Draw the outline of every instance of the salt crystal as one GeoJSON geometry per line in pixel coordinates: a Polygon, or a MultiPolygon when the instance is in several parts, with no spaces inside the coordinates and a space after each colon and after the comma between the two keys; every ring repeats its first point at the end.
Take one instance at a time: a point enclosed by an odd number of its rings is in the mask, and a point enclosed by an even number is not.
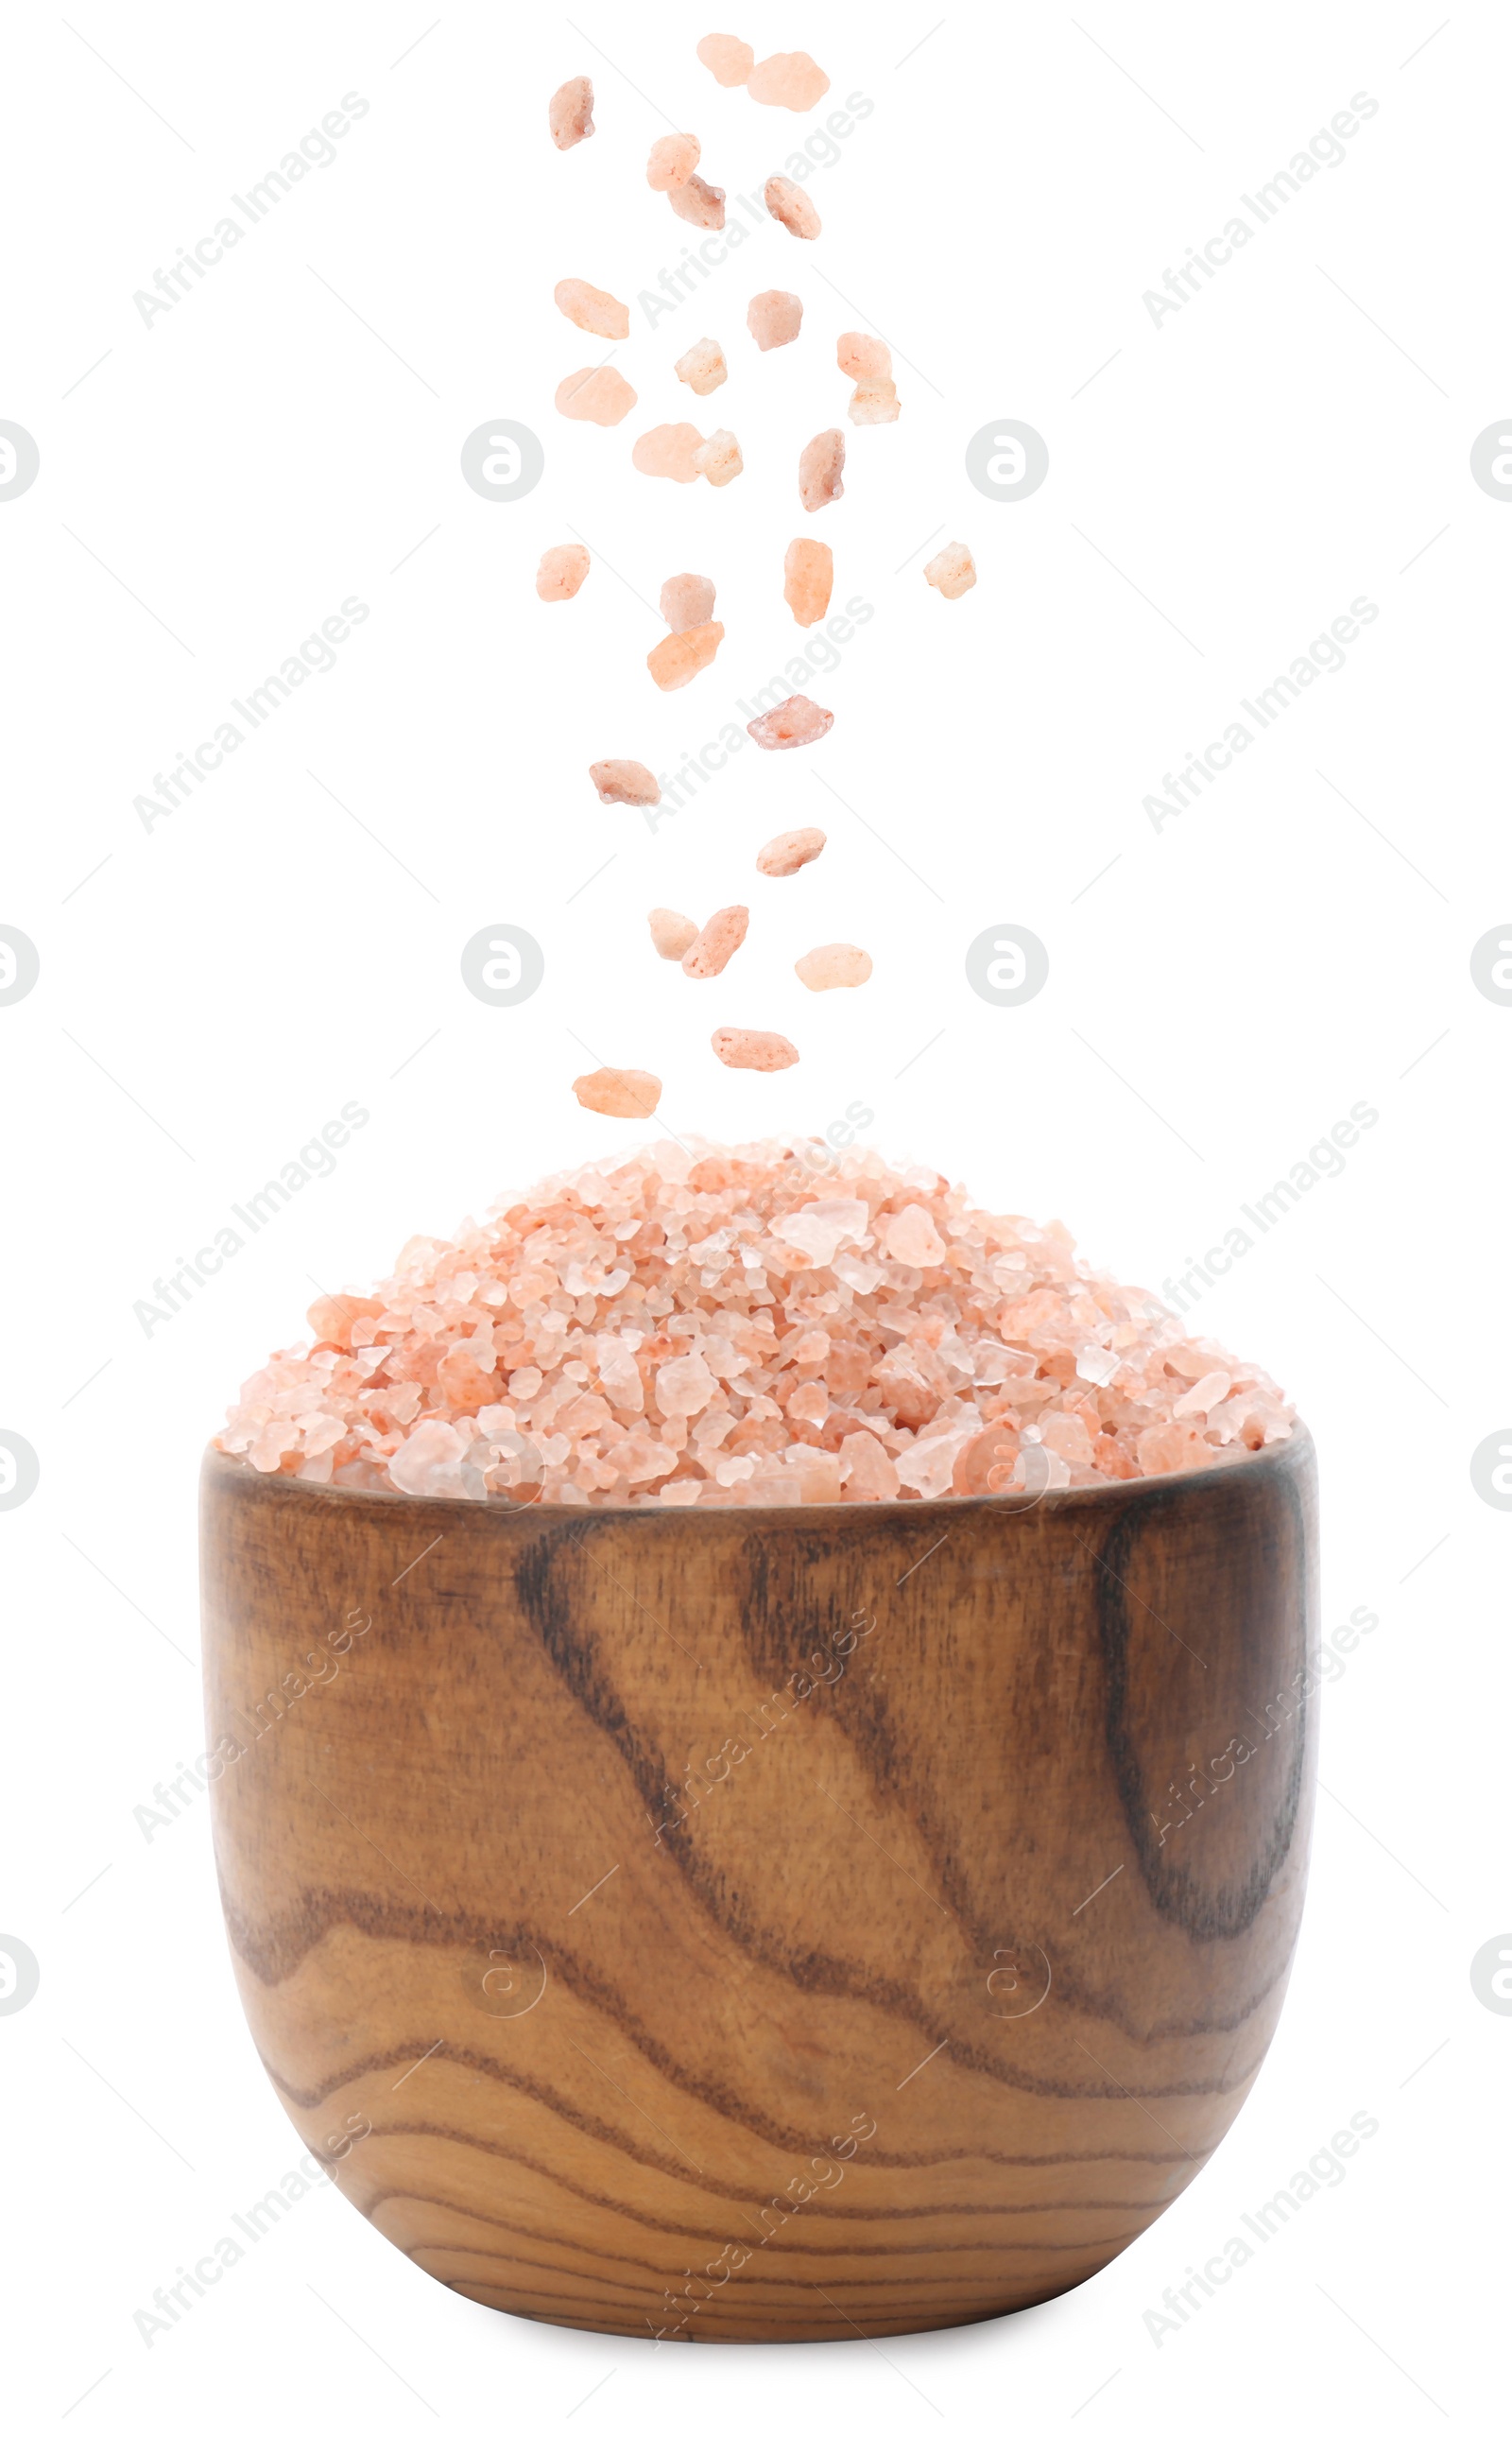
{"type": "Polygon", "coordinates": [[[645,1117],[653,1113],[661,1096],[662,1086],[659,1078],[644,1070],[603,1068],[576,1078],[571,1089],[582,1106],[597,1113],[618,1118],[645,1117]]]}
{"type": "Polygon", "coordinates": [[[721,347],[715,340],[706,337],[698,341],[676,361],[674,369],[679,379],[700,395],[706,395],[726,380],[728,368],[721,347]]]}
{"type": "Polygon", "coordinates": [[[666,960],[680,962],[698,936],[700,927],[689,919],[669,909],[654,908],[648,918],[653,944],[659,956],[666,960]]]}
{"type": "Polygon", "coordinates": [[[1173,1409],[1173,1418],[1179,1421],[1193,1413],[1208,1414],[1227,1396],[1230,1385],[1230,1376],[1225,1370],[1214,1370],[1204,1376],[1190,1392],[1177,1401],[1173,1409]]]}
{"type": "Polygon", "coordinates": [[[591,78],[580,76],[567,80],[552,95],[548,107],[548,124],[552,140],[558,149],[568,149],[596,131],[592,115],[594,91],[591,78]]]}
{"type": "Polygon", "coordinates": [[[806,510],[814,512],[843,495],[843,474],[845,456],[844,434],[836,428],[818,433],[805,447],[800,456],[799,485],[801,501],[806,510]]]}
{"type": "Polygon", "coordinates": [[[762,352],[792,342],[799,336],[803,316],[803,304],[798,296],[788,291],[768,290],[752,297],[747,311],[747,327],[762,352]]]}
{"type": "Polygon", "coordinates": [[[704,36],[697,45],[697,55],[721,86],[735,87],[745,83],[755,63],[754,48],[737,37],[717,33],[704,36]]]}
{"type": "Polygon", "coordinates": [[[785,556],[784,598],[799,625],[810,626],[825,617],[829,605],[833,584],[833,552],[827,544],[800,537],[791,542],[785,556]]]}
{"type": "Polygon", "coordinates": [[[826,842],[826,833],[816,828],[805,828],[779,834],[769,841],[759,851],[756,858],[756,868],[768,876],[780,877],[791,876],[820,854],[826,842]]]}
{"type": "Polygon", "coordinates": [[[674,635],[706,623],[712,619],[716,594],[712,579],[693,573],[682,573],[669,578],[662,586],[659,600],[660,613],[674,635]]]}
{"type": "Polygon", "coordinates": [[[701,154],[701,144],[696,136],[686,132],[670,134],[658,139],[652,147],[647,167],[647,183],[655,191],[666,192],[685,184],[697,167],[701,154]]]}
{"type": "Polygon", "coordinates": [[[803,187],[786,177],[778,175],[768,179],[763,191],[766,207],[770,215],[797,238],[815,239],[821,235],[822,223],[810,199],[803,187]]]}
{"type": "Polygon", "coordinates": [[[556,410],[567,418],[589,421],[603,427],[617,426],[636,404],[636,393],[612,366],[586,368],[567,377],[555,392],[556,410]]]}
{"type": "Polygon", "coordinates": [[[390,1461],[387,1473],[393,1486],[411,1495],[443,1494],[448,1474],[460,1462],[466,1443],[453,1426],[442,1420],[428,1419],[420,1423],[390,1461]]]}
{"type": "Polygon", "coordinates": [[[668,190],[668,199],[675,215],[694,225],[711,231],[722,230],[725,223],[724,190],[711,185],[694,172],[682,184],[668,190]]]}
{"type": "Polygon", "coordinates": [[[944,598],[952,600],[960,597],[976,585],[977,575],[971,552],[965,544],[954,542],[948,544],[925,566],[924,572],[927,582],[939,589],[944,598]]]}
{"type": "Polygon", "coordinates": [[[859,1430],[843,1438],[839,1448],[843,1498],[862,1501],[893,1500],[897,1497],[898,1484],[897,1469],[870,1430],[859,1430]]]}
{"type": "Polygon", "coordinates": [[[704,435],[688,423],[663,424],[647,430],[635,441],[631,458],[635,469],[650,475],[665,477],[685,483],[698,480],[698,469],[693,458],[704,444],[704,435]]]}
{"type": "Polygon", "coordinates": [[[819,947],[807,953],[795,962],[794,971],[800,981],[811,991],[858,987],[869,979],[874,968],[868,952],[850,944],[835,943],[819,947]]]}
{"type": "Polygon", "coordinates": [[[873,426],[892,423],[898,419],[900,409],[895,385],[890,377],[875,377],[858,381],[847,409],[849,419],[857,426],[873,426]]]}
{"type": "Polygon", "coordinates": [[[889,1258],[913,1268],[933,1268],[943,1260],[946,1249],[929,1212],[921,1204],[912,1203],[883,1222],[878,1232],[889,1258]]]}
{"type": "Polygon", "coordinates": [[[721,909],[709,918],[683,957],[683,971],[691,978],[704,978],[716,976],[722,972],[746,937],[749,919],[748,909],[740,904],[721,909]]]}
{"type": "Polygon", "coordinates": [[[769,750],[790,749],[810,744],[826,734],[834,724],[834,714],[801,695],[794,695],[747,724],[747,731],[761,748],[769,750]]]}
{"type": "Polygon", "coordinates": [[[815,1267],[829,1268],[843,1245],[862,1243],[868,1239],[870,1213],[866,1201],[858,1199],[835,1197],[816,1201],[791,1214],[773,1220],[771,1233],[780,1240],[805,1253],[815,1267]]]}
{"type": "Polygon", "coordinates": [[[601,801],[634,805],[639,807],[654,805],[660,801],[660,790],[657,780],[648,768],[637,761],[623,759],[606,759],[589,765],[589,774],[601,801]]]}
{"type": "Polygon", "coordinates": [[[656,685],[666,692],[685,686],[713,660],[725,631],[722,623],[712,622],[669,634],[647,655],[647,666],[656,685]]]}
{"type": "Polygon", "coordinates": [[[798,51],[775,54],[750,68],[745,79],[747,90],[753,99],[764,104],[786,107],[796,114],[811,110],[828,90],[830,80],[807,52],[798,51]]]}
{"type": "Polygon", "coordinates": [[[539,598],[547,602],[559,602],[572,598],[580,590],[589,572],[590,557],[588,551],[580,544],[572,543],[549,548],[543,554],[536,573],[535,587],[539,598]]]}
{"type": "Polygon", "coordinates": [[[692,462],[697,471],[714,487],[723,487],[743,470],[743,460],[739,444],[733,432],[721,429],[712,433],[694,453],[692,462]]]}
{"type": "Polygon", "coordinates": [[[867,334],[853,331],[842,334],[837,343],[837,361],[840,370],[855,380],[889,377],[893,372],[891,350],[881,340],[867,334]]]}
{"type": "Polygon", "coordinates": [[[701,1354],[695,1352],[662,1362],[655,1374],[653,1392],[657,1403],[664,1414],[690,1416],[703,1411],[716,1392],[717,1383],[701,1354]]]}
{"type": "Polygon", "coordinates": [[[553,290],[554,300],[560,311],[578,327],[589,333],[616,340],[625,340],[630,336],[629,307],[611,294],[577,277],[560,280],[553,290]]]}
{"type": "Polygon", "coordinates": [[[718,1059],[729,1067],[766,1073],[779,1071],[798,1062],[798,1052],[785,1037],[777,1033],[733,1027],[721,1027],[713,1034],[711,1044],[718,1059]]]}

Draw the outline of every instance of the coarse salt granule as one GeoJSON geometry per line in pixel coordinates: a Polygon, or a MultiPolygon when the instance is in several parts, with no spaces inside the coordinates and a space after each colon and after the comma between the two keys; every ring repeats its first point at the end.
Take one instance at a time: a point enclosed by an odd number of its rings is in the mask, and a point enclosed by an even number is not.
{"type": "Polygon", "coordinates": [[[893,366],[890,348],[884,342],[867,334],[853,331],[842,334],[837,342],[837,361],[840,370],[855,380],[891,377],[893,366]]]}
{"type": "Polygon", "coordinates": [[[706,395],[727,379],[728,368],[721,347],[717,341],[706,337],[694,342],[675,363],[674,370],[679,379],[700,395],[706,395]]]}
{"type": "Polygon", "coordinates": [[[969,548],[962,543],[952,541],[927,563],[923,571],[927,582],[940,591],[942,597],[950,600],[958,599],[977,583],[977,571],[969,548]]]}
{"type": "Polygon", "coordinates": [[[601,802],[628,804],[637,807],[654,806],[660,801],[660,787],[653,774],[640,762],[625,759],[605,759],[590,765],[589,774],[601,802]]]}
{"type": "Polygon", "coordinates": [[[821,946],[808,952],[795,962],[794,971],[799,980],[811,991],[825,991],[832,989],[859,987],[870,978],[873,969],[872,957],[864,949],[846,943],[834,943],[821,946]]]}
{"type": "Polygon", "coordinates": [[[632,462],[636,470],[686,483],[697,481],[700,472],[694,459],[704,445],[704,435],[690,423],[656,425],[641,435],[633,446],[632,462]]]}
{"type": "Polygon", "coordinates": [[[693,172],[682,184],[668,190],[668,200],[676,215],[692,224],[710,231],[721,231],[725,223],[725,190],[711,185],[693,172]]]}
{"type": "Polygon", "coordinates": [[[720,429],[711,434],[693,454],[691,461],[696,470],[714,487],[722,487],[734,480],[743,469],[743,458],[737,437],[727,430],[720,429]]]}
{"type": "Polygon", "coordinates": [[[547,602],[559,602],[573,598],[581,588],[590,570],[590,553],[582,544],[571,543],[549,548],[542,554],[535,580],[535,587],[539,598],[547,602]]]}
{"type": "Polygon", "coordinates": [[[756,857],[756,868],[767,876],[779,877],[791,876],[822,852],[826,842],[826,833],[819,829],[809,827],[779,834],[763,846],[756,857]]]}
{"type": "Polygon", "coordinates": [[[767,290],[753,296],[747,308],[747,325],[759,349],[764,352],[791,343],[800,335],[804,307],[800,297],[789,291],[767,290]]]}
{"type": "Polygon", "coordinates": [[[581,75],[567,80],[552,95],[548,107],[548,125],[552,140],[558,149],[569,149],[596,132],[592,115],[594,90],[591,79],[581,75]]]}
{"type": "Polygon", "coordinates": [[[759,747],[768,750],[782,750],[802,747],[825,736],[834,725],[834,713],[801,695],[794,695],[747,724],[747,731],[759,747]]]}
{"type": "Polygon", "coordinates": [[[579,278],[567,278],[558,282],[552,294],[559,310],[575,325],[588,333],[617,340],[628,339],[630,332],[629,307],[611,294],[579,278]]]}
{"type": "Polygon", "coordinates": [[[647,655],[647,666],[656,685],[663,691],[676,690],[686,685],[712,662],[726,631],[720,622],[710,622],[669,634],[647,655]]]}
{"type": "MultiPolygon", "coordinates": [[[[1233,1464],[1290,1434],[1295,1417],[1270,1378],[1208,1340],[1193,1341],[1156,1296],[1088,1268],[1062,1226],[986,1214],[929,1167],[890,1166],[876,1150],[854,1146],[816,1177],[802,1143],[686,1148],[669,1139],[548,1180],[445,1238],[411,1237],[391,1276],[367,1294],[322,1296],[309,1310],[313,1341],[276,1354],[246,1385],[216,1444],[259,1471],[360,1489],[521,1503],[753,1505],[936,1499],[1085,1486],[1233,1464]]],[[[605,1105],[614,1077],[630,1091],[654,1092],[655,1078],[612,1069],[575,1087],[605,1105]]]]}
{"type": "Polygon", "coordinates": [[[808,53],[801,51],[773,55],[752,66],[744,79],[749,96],[756,101],[773,106],[782,106],[799,114],[811,110],[828,90],[830,79],[808,53]]]}
{"type": "Polygon", "coordinates": [[[668,908],[652,908],[648,919],[652,942],[658,956],[667,960],[680,962],[699,936],[699,925],[686,917],[668,908]]]}
{"type": "Polygon", "coordinates": [[[660,1100],[662,1086],[659,1078],[644,1070],[602,1068],[575,1079],[572,1089],[582,1108],[614,1118],[643,1118],[653,1113],[660,1100]]]}
{"type": "Polygon", "coordinates": [[[822,221],[810,199],[803,187],[786,177],[775,175],[767,180],[763,192],[767,212],[795,237],[809,240],[817,238],[822,232],[822,221]]]}
{"type": "Polygon", "coordinates": [[[659,597],[659,607],[664,620],[673,634],[685,632],[693,627],[706,623],[712,619],[717,591],[712,580],[697,573],[686,572],[669,577],[662,586],[659,597]]]}
{"type": "Polygon", "coordinates": [[[732,905],[721,909],[708,919],[682,958],[683,971],[692,979],[713,978],[721,973],[746,937],[750,913],[744,905],[732,905]]]}
{"type": "Polygon", "coordinates": [[[812,513],[844,495],[843,475],[845,458],[845,436],[837,428],[821,432],[808,442],[801,452],[799,469],[800,499],[805,509],[812,513]]]}
{"type": "Polygon", "coordinates": [[[828,608],[833,586],[833,553],[828,544],[801,537],[790,543],[784,561],[784,598],[797,623],[806,627],[823,620],[828,608]]]}
{"type": "Polygon", "coordinates": [[[648,159],[647,177],[649,185],[655,191],[666,192],[685,184],[697,167],[702,152],[699,139],[691,133],[683,132],[665,136],[653,143],[648,159]]]}
{"type": "Polygon", "coordinates": [[[736,36],[715,33],[704,37],[697,45],[697,55],[721,86],[734,87],[746,83],[755,63],[755,54],[752,46],[736,36]]]}
{"type": "Polygon", "coordinates": [[[612,366],[586,367],[567,377],[557,388],[554,400],[558,412],[570,419],[586,420],[606,428],[617,425],[636,403],[636,393],[612,366]]]}

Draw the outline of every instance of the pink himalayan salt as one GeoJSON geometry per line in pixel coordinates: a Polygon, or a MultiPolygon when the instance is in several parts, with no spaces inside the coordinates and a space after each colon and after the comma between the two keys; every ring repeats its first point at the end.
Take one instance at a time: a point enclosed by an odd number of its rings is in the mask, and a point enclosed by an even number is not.
{"type": "Polygon", "coordinates": [[[554,396],[557,411],[570,419],[587,420],[603,427],[617,426],[636,404],[636,393],[613,367],[583,368],[561,382],[554,396]]]}
{"type": "Polygon", "coordinates": [[[648,918],[652,942],[658,956],[667,960],[680,962],[699,936],[699,926],[688,918],[667,908],[653,908],[648,918]]]}
{"type": "Polygon", "coordinates": [[[603,1068],[575,1079],[572,1089],[581,1105],[592,1112],[615,1118],[645,1117],[652,1114],[661,1098],[661,1079],[642,1070],[603,1068]]]}
{"type": "Polygon", "coordinates": [[[845,456],[844,433],[835,428],[816,435],[804,448],[800,457],[799,484],[801,502],[811,514],[843,495],[843,474],[845,456]]]}
{"type": "Polygon", "coordinates": [[[676,690],[686,685],[712,662],[725,631],[721,622],[711,622],[669,634],[647,655],[647,666],[655,683],[663,691],[676,690]]]}
{"type": "Polygon", "coordinates": [[[766,207],[770,215],[797,238],[811,240],[818,237],[822,229],[820,218],[809,197],[802,186],[782,175],[768,178],[763,192],[766,207]]]}
{"type": "Polygon", "coordinates": [[[742,905],[733,905],[719,910],[708,919],[682,959],[683,972],[691,978],[713,978],[722,972],[746,937],[749,920],[749,909],[742,905]]]}
{"type": "Polygon", "coordinates": [[[697,46],[697,55],[721,86],[735,87],[745,83],[755,63],[754,48],[739,38],[724,34],[711,34],[702,38],[697,46]]]}
{"type": "Polygon", "coordinates": [[[592,112],[594,99],[593,84],[589,77],[580,76],[567,80],[552,95],[548,107],[548,124],[552,140],[558,149],[570,149],[595,132],[592,112]]]}
{"type": "Polygon", "coordinates": [[[791,876],[822,852],[826,842],[826,833],[817,828],[805,828],[779,834],[768,842],[759,851],[756,858],[756,868],[767,876],[779,877],[791,876]]]}
{"type": "Polygon", "coordinates": [[[834,724],[834,714],[801,695],[795,695],[747,724],[747,731],[761,748],[769,750],[792,749],[811,743],[825,736],[834,724]]]}
{"type": "Polygon", "coordinates": [[[659,598],[660,612],[674,636],[711,621],[717,592],[711,578],[694,573],[681,573],[669,578],[662,586],[659,598]]]}
{"type": "Polygon", "coordinates": [[[924,570],[926,581],[940,591],[944,598],[951,600],[958,598],[976,585],[977,575],[971,552],[964,543],[949,543],[927,564],[924,570]]]}
{"type": "Polygon", "coordinates": [[[736,1027],[719,1027],[710,1038],[716,1057],[728,1067],[766,1073],[780,1071],[798,1062],[798,1052],[791,1043],[779,1033],[736,1027]]]}
{"type": "Polygon", "coordinates": [[[447,1241],[416,1236],[372,1293],[322,1296],[309,1309],[312,1341],[275,1355],[244,1387],[216,1444],[257,1470],[348,1487],[503,1503],[770,1505],[1013,1495],[1238,1464],[1290,1434],[1295,1417],[1266,1375],[1206,1340],[1193,1341],[1155,1296],[1089,1269],[1061,1226],[988,1215],[929,1168],[892,1168],[877,1151],[854,1146],[816,1178],[799,1142],[728,1148],[662,1142],[506,1197],[447,1241]],[[1206,1417],[1177,1418],[1176,1403],[1223,1376],[1229,1385],[1206,1417]]]}
{"type": "Polygon", "coordinates": [[[581,588],[590,570],[590,553],[582,544],[573,543],[550,547],[543,554],[536,573],[535,587],[539,598],[547,602],[557,602],[573,598],[581,588]]]}
{"type": "Polygon", "coordinates": [[[837,361],[840,371],[856,380],[890,377],[893,369],[890,347],[880,340],[867,334],[853,331],[842,334],[837,342],[837,361]]]}
{"type": "Polygon", "coordinates": [[[710,185],[694,172],[683,184],[668,190],[668,200],[676,216],[696,226],[712,231],[723,230],[725,222],[724,203],[725,190],[710,185]]]}
{"type": "Polygon", "coordinates": [[[744,81],[752,99],[764,104],[786,107],[796,113],[807,112],[816,104],[829,89],[830,80],[808,53],[800,51],[773,55],[753,66],[744,81]]]}
{"type": "Polygon", "coordinates": [[[684,483],[698,480],[698,470],[693,461],[696,451],[704,446],[704,435],[688,423],[655,426],[636,439],[633,450],[632,465],[643,473],[668,478],[684,483]]]}
{"type": "Polygon", "coordinates": [[[710,435],[693,454],[692,462],[697,471],[714,487],[724,487],[743,470],[743,459],[738,440],[732,432],[721,428],[710,435]]]}
{"type": "Polygon", "coordinates": [[[701,154],[700,141],[694,134],[684,132],[665,136],[652,143],[646,170],[648,184],[654,191],[666,192],[685,184],[697,167],[701,154]]]}
{"type": "Polygon", "coordinates": [[[629,307],[611,294],[579,278],[566,278],[557,283],[552,295],[559,310],[578,327],[587,333],[622,341],[630,336],[629,307]]]}
{"type": "Polygon", "coordinates": [[[601,802],[629,804],[639,807],[654,805],[660,801],[660,786],[651,771],[637,761],[625,759],[606,759],[590,765],[589,776],[598,791],[601,802]]]}
{"type": "Polygon", "coordinates": [[[858,380],[847,408],[848,418],[857,426],[874,426],[896,421],[901,412],[895,382],[889,377],[877,377],[858,380]]]}
{"type": "Polygon", "coordinates": [[[784,561],[784,598],[798,624],[808,627],[824,618],[828,608],[833,586],[833,552],[827,544],[800,537],[791,542],[784,561]]]}
{"type": "Polygon", "coordinates": [[[674,367],[677,377],[699,395],[706,395],[727,379],[728,368],[721,347],[717,341],[706,337],[696,342],[676,362],[674,367]]]}
{"type": "Polygon", "coordinates": [[[794,971],[800,981],[811,991],[858,987],[869,979],[874,968],[868,952],[850,944],[835,943],[819,947],[808,952],[795,962],[794,971]]]}
{"type": "Polygon", "coordinates": [[[770,290],[760,292],[750,300],[747,311],[747,327],[762,352],[792,342],[799,336],[803,315],[802,299],[790,291],[770,290]]]}

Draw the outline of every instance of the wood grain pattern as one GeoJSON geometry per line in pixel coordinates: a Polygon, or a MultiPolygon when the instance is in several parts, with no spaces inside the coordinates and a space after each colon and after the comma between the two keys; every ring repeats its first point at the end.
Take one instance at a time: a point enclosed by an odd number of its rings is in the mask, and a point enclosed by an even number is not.
{"type": "Polygon", "coordinates": [[[1314,1466],[1305,1433],[1239,1467],[1045,1498],[740,1512],[502,1509],[304,1487],[208,1456],[202,1491],[208,1725],[226,1762],[212,1790],[222,1898],[242,2000],[267,2072],[307,2143],[340,2151],[339,2184],[388,2238],[453,2288],[503,2310],[601,2331],[730,2341],[842,2339],[944,2327],[1034,2305],[1091,2276],[1158,2216],[1224,2135],[1264,2055],[1283,1994],[1301,1908],[1312,1780],[1312,1714],[1295,1689],[1315,1634],[1314,1466]]]}

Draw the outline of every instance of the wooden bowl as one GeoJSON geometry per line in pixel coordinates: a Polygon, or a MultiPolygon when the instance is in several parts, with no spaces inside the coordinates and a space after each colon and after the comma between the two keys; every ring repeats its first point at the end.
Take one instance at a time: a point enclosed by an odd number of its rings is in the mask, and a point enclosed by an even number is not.
{"type": "Polygon", "coordinates": [[[380,2232],[454,2290],[519,2315],[601,2331],[741,2342],[894,2335],[990,2318],[1060,2294],[1118,2255],[1190,2181],[1231,2122],[1264,2056],[1284,1991],[1303,1897],[1314,1743],[1301,1677],[1315,1646],[1315,1465],[1303,1431],[1270,1452],[1211,1472],[1024,1498],[717,1511],[518,1508],[306,1487],[210,1454],[203,1478],[203,1579],[216,1846],[241,2000],[265,2066],[295,2126],[380,2232]]]}

